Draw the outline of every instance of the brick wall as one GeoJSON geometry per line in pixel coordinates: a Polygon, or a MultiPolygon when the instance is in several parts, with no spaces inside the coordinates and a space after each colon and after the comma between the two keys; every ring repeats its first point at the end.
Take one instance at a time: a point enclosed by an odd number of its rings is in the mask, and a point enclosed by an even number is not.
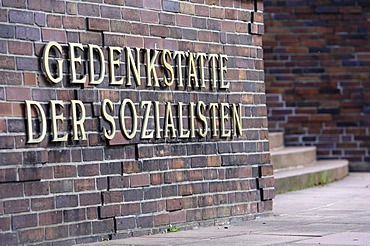
{"type": "Polygon", "coordinates": [[[370,55],[369,26],[370,8],[369,1],[325,1],[303,0],[286,1],[266,0],[265,5],[265,19],[266,33],[264,38],[267,104],[269,109],[269,128],[273,131],[285,131],[288,145],[317,145],[319,158],[343,158],[348,159],[352,170],[370,169],[369,149],[370,113],[369,109],[370,71],[370,55]]]}
{"type": "MultiPolygon", "coordinates": [[[[267,134],[267,116],[262,55],[263,11],[262,1],[212,0],[173,1],[169,0],[116,0],[63,1],[41,0],[0,0],[0,238],[0,245],[53,243],[64,245],[125,237],[164,231],[172,224],[183,228],[252,218],[271,212],[274,193],[272,171],[269,161],[267,134]],[[83,76],[88,69],[86,54],[88,44],[94,44],[102,49],[107,64],[109,47],[127,47],[147,49],[224,54],[228,57],[225,81],[231,85],[229,89],[199,88],[154,88],[145,86],[145,65],[141,66],[142,85],[110,86],[108,72],[100,85],[89,85],[89,76],[83,84],[72,84],[68,64],[68,47],[69,43],[82,43],[84,51],[74,55],[83,57],[80,65],[76,62],[78,77],[83,76]],[[220,137],[220,125],[215,125],[216,138],[209,133],[204,138],[197,132],[193,138],[162,137],[144,140],[137,137],[128,140],[122,133],[119,116],[121,101],[131,99],[137,112],[142,112],[140,101],[157,101],[159,106],[159,122],[167,121],[178,137],[179,118],[164,119],[168,104],[174,114],[178,115],[177,103],[184,102],[183,129],[189,129],[189,102],[241,104],[242,132],[240,136],[220,137]],[[44,46],[51,41],[57,41],[62,47],[62,53],[50,54],[52,74],[57,71],[57,63],[53,56],[63,60],[63,81],[56,83],[48,82],[42,67],[44,46]],[[35,136],[44,129],[39,114],[32,108],[33,120],[28,124],[25,100],[38,102],[45,112],[47,128],[45,138],[39,143],[27,143],[27,127],[32,125],[35,136]],[[84,130],[72,135],[71,100],[81,100],[85,109],[84,130]],[[100,129],[111,129],[112,123],[102,116],[102,103],[106,98],[112,102],[112,108],[106,107],[107,114],[113,117],[117,127],[115,137],[107,140],[100,129]],[[56,103],[57,133],[52,130],[54,120],[50,111],[52,101],[56,103]],[[51,141],[64,136],[68,136],[66,141],[51,141]],[[86,140],[80,139],[86,133],[86,140]]],[[[205,120],[195,122],[197,129],[206,123],[211,128],[211,115],[204,113],[205,120]]],[[[148,132],[154,130],[153,113],[149,112],[148,132]]],[[[124,72],[125,62],[123,57],[116,74],[124,72]]],[[[224,122],[230,129],[232,119],[229,114],[224,122]]],[[[130,118],[127,114],[124,122],[130,132],[130,118]]],[[[209,70],[205,72],[206,82],[210,83],[209,70]]],[[[162,78],[161,69],[156,67],[158,77],[162,78]]],[[[220,110],[216,110],[217,120],[222,117],[220,110]]],[[[76,117],[84,117],[80,107],[76,117]]],[[[137,126],[142,127],[142,115],[137,126]]],[[[142,56],[139,63],[145,63],[142,56]]]]}

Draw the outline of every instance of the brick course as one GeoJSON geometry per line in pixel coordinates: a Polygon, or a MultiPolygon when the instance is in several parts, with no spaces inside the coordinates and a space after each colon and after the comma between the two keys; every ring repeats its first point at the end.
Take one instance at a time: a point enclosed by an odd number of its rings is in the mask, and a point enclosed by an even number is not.
{"type": "Polygon", "coordinates": [[[370,170],[368,137],[369,131],[369,112],[370,53],[368,16],[370,10],[367,1],[286,1],[266,0],[265,5],[265,20],[266,32],[264,38],[266,85],[269,125],[269,129],[273,131],[284,131],[286,143],[290,145],[312,145],[318,148],[317,154],[319,159],[348,159],[350,163],[350,170],[370,170]]]}
{"type": "MultiPolygon", "coordinates": [[[[272,211],[273,180],[269,162],[263,64],[261,36],[263,32],[262,1],[257,0],[237,1],[202,0],[182,1],[165,0],[119,1],[44,1],[38,0],[18,1],[2,0],[0,6],[0,239],[10,244],[69,244],[91,242],[163,231],[171,224],[186,228],[196,225],[202,226],[266,215],[272,211]],[[82,84],[71,84],[68,61],[63,66],[64,79],[58,84],[49,83],[41,66],[43,48],[50,41],[58,41],[65,52],[69,42],[82,43],[87,50],[87,44],[95,44],[103,48],[104,58],[108,60],[108,46],[126,47],[176,51],[203,52],[209,54],[226,54],[228,58],[225,81],[230,82],[230,89],[224,90],[184,88],[152,89],[145,86],[144,70],[142,73],[142,85],[128,88],[108,85],[108,74],[100,85],[82,84]],[[242,104],[242,136],[225,138],[207,136],[188,139],[177,138],[142,140],[138,137],[126,139],[121,132],[118,116],[121,100],[131,98],[139,111],[141,101],[159,101],[160,121],[164,121],[166,102],[170,102],[173,114],[179,109],[174,104],[180,102],[231,103],[242,104]],[[62,100],[65,104],[57,114],[63,112],[65,119],[59,125],[59,137],[69,134],[67,142],[53,142],[49,126],[44,140],[37,144],[26,144],[25,100],[39,101],[49,118],[50,100],[62,100]],[[73,141],[69,116],[71,112],[69,100],[82,100],[86,110],[85,128],[87,140],[73,141]],[[108,122],[103,120],[100,102],[109,98],[114,105],[111,113],[116,121],[117,133],[113,139],[105,139],[99,131],[102,127],[109,128],[108,122]]],[[[183,129],[189,129],[188,108],[184,107],[183,129]]],[[[85,61],[82,66],[77,66],[78,73],[84,73],[88,66],[85,61]]],[[[208,129],[211,133],[211,117],[207,116],[208,129]]],[[[231,130],[232,125],[229,119],[224,126],[231,130]]],[[[148,129],[154,129],[154,122],[150,119],[148,129]]],[[[202,126],[202,122],[196,120],[195,127],[202,126]]],[[[178,118],[174,117],[174,125],[180,124],[178,118]]],[[[124,57],[121,66],[122,72],[126,61],[124,57]]],[[[164,75],[157,69],[158,78],[164,75]]],[[[31,122],[37,128],[38,120],[31,122]]],[[[216,133],[221,132],[217,124],[216,133]]]]}

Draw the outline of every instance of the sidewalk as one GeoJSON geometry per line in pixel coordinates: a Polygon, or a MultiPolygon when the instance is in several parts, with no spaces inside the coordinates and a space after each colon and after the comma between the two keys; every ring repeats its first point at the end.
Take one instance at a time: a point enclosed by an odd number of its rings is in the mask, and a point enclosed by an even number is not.
{"type": "Polygon", "coordinates": [[[343,180],[321,187],[317,187],[289,193],[278,195],[274,202],[274,216],[225,226],[217,226],[173,233],[139,237],[94,244],[99,246],[128,245],[193,245],[197,246],[210,245],[214,246],[241,245],[358,245],[370,245],[370,173],[351,173],[348,177],[343,180]]]}

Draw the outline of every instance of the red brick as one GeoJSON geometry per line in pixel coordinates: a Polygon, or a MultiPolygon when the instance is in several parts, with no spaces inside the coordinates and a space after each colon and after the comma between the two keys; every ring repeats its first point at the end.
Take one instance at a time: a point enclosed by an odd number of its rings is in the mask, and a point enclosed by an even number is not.
{"type": "Polygon", "coordinates": [[[150,175],[148,174],[141,174],[137,175],[134,175],[130,176],[130,186],[132,187],[136,187],[149,186],[150,184],[150,175]]]}
{"type": "Polygon", "coordinates": [[[54,203],[54,198],[52,197],[49,197],[45,198],[35,198],[31,199],[31,209],[34,211],[40,211],[44,210],[53,209],[55,208],[54,203]]]}
{"type": "Polygon", "coordinates": [[[115,203],[119,203],[123,202],[123,191],[104,191],[106,192],[102,192],[102,197],[104,204],[115,203]]]}
{"type": "Polygon", "coordinates": [[[69,232],[70,236],[74,236],[89,235],[91,234],[91,222],[82,222],[84,223],[73,224],[69,225],[69,232]]]}
{"type": "Polygon", "coordinates": [[[76,177],[77,175],[77,173],[76,166],[70,165],[64,165],[62,166],[55,166],[54,169],[54,178],[61,178],[72,177],[76,177]]]}
{"type": "Polygon", "coordinates": [[[173,212],[169,213],[170,221],[171,224],[180,223],[186,222],[186,211],[175,211],[177,212],[173,212]]]}
{"type": "Polygon", "coordinates": [[[79,194],[79,199],[81,207],[82,206],[94,205],[98,205],[101,204],[101,194],[99,193],[86,193],[82,194],[79,194]]]}
{"type": "Polygon", "coordinates": [[[108,19],[96,18],[88,18],[88,30],[97,31],[109,31],[109,21],[108,19]]]}
{"type": "Polygon", "coordinates": [[[171,30],[168,27],[164,26],[150,26],[150,34],[153,36],[161,37],[165,38],[163,37],[168,37],[170,34],[169,30],[171,30]]]}
{"type": "Polygon", "coordinates": [[[78,196],[76,195],[61,195],[56,197],[56,207],[59,208],[76,207],[78,204],[78,196]]]}
{"type": "Polygon", "coordinates": [[[82,16],[97,16],[97,18],[100,14],[99,7],[99,5],[95,5],[88,3],[79,3],[78,6],[78,13],[82,16]]]}
{"type": "Polygon", "coordinates": [[[15,230],[25,228],[36,227],[37,225],[37,215],[35,214],[27,214],[25,215],[21,215],[13,216],[12,219],[12,229],[15,230]]]}
{"type": "Polygon", "coordinates": [[[122,162],[123,170],[124,173],[137,173],[141,171],[142,171],[142,163],[138,161],[124,161],[126,162],[122,162]]]}
{"type": "Polygon", "coordinates": [[[86,21],[84,17],[70,16],[63,16],[63,27],[67,29],[73,29],[84,30],[86,27],[86,21]]]}
{"type": "Polygon", "coordinates": [[[117,204],[113,205],[106,205],[99,208],[100,214],[100,218],[104,219],[113,217],[121,215],[121,205],[117,204]]]}
{"type": "Polygon", "coordinates": [[[95,190],[95,179],[93,178],[89,179],[83,179],[75,180],[74,183],[74,188],[76,192],[84,191],[95,190]]]}
{"type": "Polygon", "coordinates": [[[66,225],[62,225],[64,226],[50,227],[45,228],[45,239],[48,240],[53,240],[61,238],[65,238],[68,237],[68,226],[66,225]]]}
{"type": "Polygon", "coordinates": [[[49,182],[46,182],[37,181],[33,182],[29,182],[25,183],[24,187],[25,193],[26,196],[45,195],[49,194],[49,182]]]}
{"type": "Polygon", "coordinates": [[[126,204],[122,204],[121,207],[121,215],[126,216],[131,215],[135,215],[140,214],[140,204],[138,203],[130,203],[126,204]]]}
{"type": "Polygon", "coordinates": [[[36,228],[32,229],[19,231],[19,240],[21,244],[26,244],[43,241],[45,238],[45,229],[43,228],[36,228]]]}
{"type": "Polygon", "coordinates": [[[9,69],[14,70],[15,66],[15,61],[14,57],[10,56],[8,56],[0,55],[0,68],[3,69],[9,69]]]}
{"type": "Polygon", "coordinates": [[[79,165],[78,168],[78,175],[79,177],[94,176],[98,176],[99,174],[99,165],[97,164],[92,164],[88,165],[79,165]]]}
{"type": "Polygon", "coordinates": [[[38,215],[39,219],[39,225],[42,226],[55,224],[59,224],[63,222],[62,217],[62,212],[60,211],[55,211],[53,212],[49,212],[41,213],[38,215]]]}
{"type": "Polygon", "coordinates": [[[159,214],[154,216],[154,226],[163,225],[161,226],[165,225],[169,225],[170,223],[170,215],[168,214],[159,214]]]}
{"type": "Polygon", "coordinates": [[[29,199],[23,199],[21,200],[14,200],[4,201],[4,210],[5,214],[11,214],[25,212],[29,212],[30,210],[30,203],[29,199]]]}
{"type": "Polygon", "coordinates": [[[11,229],[11,221],[10,217],[1,217],[0,220],[0,229],[2,232],[6,231],[10,231],[11,229]]]}
{"type": "Polygon", "coordinates": [[[159,0],[143,0],[143,5],[145,8],[159,10],[161,9],[161,1],[159,0]]]}
{"type": "Polygon", "coordinates": [[[157,173],[153,174],[150,174],[150,184],[153,185],[158,185],[163,184],[163,174],[161,173],[157,173]]]}
{"type": "Polygon", "coordinates": [[[9,41],[8,43],[8,47],[9,51],[11,54],[24,55],[32,55],[33,50],[32,49],[32,44],[29,42],[13,41],[9,41]]]}
{"type": "Polygon", "coordinates": [[[48,29],[43,29],[42,32],[42,40],[45,41],[55,41],[63,43],[66,43],[67,41],[66,33],[64,30],[48,29]]]}
{"type": "Polygon", "coordinates": [[[31,98],[31,92],[29,88],[23,88],[11,87],[7,87],[6,90],[7,100],[13,101],[22,100],[30,100],[31,98]]]}
{"type": "Polygon", "coordinates": [[[26,0],[3,0],[3,6],[6,7],[22,8],[26,8],[26,0]]]}
{"type": "Polygon", "coordinates": [[[166,201],[166,205],[167,211],[174,211],[179,210],[183,208],[182,203],[182,198],[179,198],[175,199],[169,199],[166,201]]]}
{"type": "Polygon", "coordinates": [[[101,220],[92,222],[92,232],[95,234],[110,233],[114,232],[114,220],[112,219],[107,219],[105,220],[101,220]]]}
{"type": "Polygon", "coordinates": [[[159,15],[157,11],[148,11],[142,10],[141,12],[140,10],[141,20],[142,22],[147,23],[159,23],[159,15]]]}

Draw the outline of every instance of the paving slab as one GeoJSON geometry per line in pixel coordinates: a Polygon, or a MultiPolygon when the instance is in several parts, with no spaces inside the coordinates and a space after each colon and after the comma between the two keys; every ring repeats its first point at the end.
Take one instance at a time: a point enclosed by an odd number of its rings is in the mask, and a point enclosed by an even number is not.
{"type": "Polygon", "coordinates": [[[320,245],[370,245],[370,173],[351,173],[348,177],[343,180],[323,186],[277,195],[274,201],[274,213],[271,217],[261,218],[251,221],[240,222],[229,225],[198,228],[193,230],[139,237],[92,244],[97,246],[128,245],[138,246],[143,245],[175,245],[182,246],[193,245],[198,246],[209,245],[213,246],[244,245],[292,245],[297,246],[320,245]]]}

